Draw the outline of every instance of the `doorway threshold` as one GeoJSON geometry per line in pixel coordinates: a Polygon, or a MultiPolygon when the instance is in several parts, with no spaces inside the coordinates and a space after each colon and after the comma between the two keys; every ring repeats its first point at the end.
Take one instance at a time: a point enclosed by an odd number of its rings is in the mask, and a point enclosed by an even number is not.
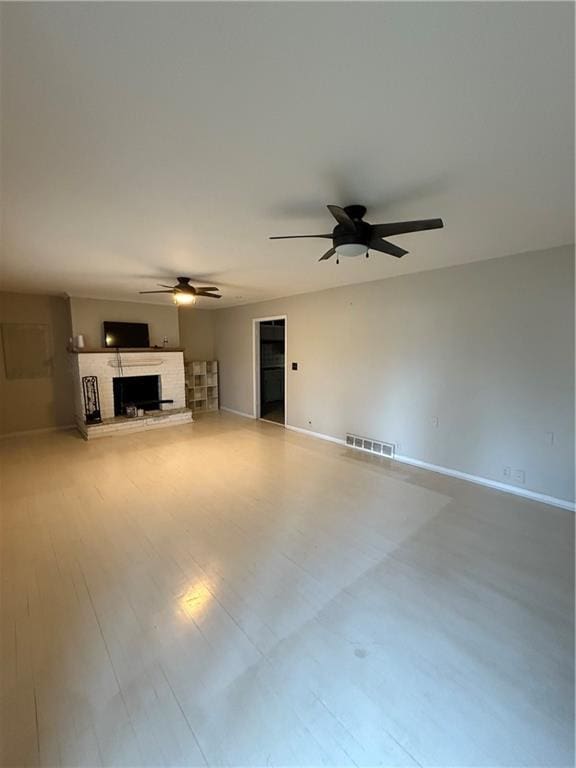
{"type": "Polygon", "coordinates": [[[275,425],[281,427],[285,427],[287,423],[283,422],[280,422],[271,420],[261,417],[260,416],[258,420],[266,423],[275,425]]]}

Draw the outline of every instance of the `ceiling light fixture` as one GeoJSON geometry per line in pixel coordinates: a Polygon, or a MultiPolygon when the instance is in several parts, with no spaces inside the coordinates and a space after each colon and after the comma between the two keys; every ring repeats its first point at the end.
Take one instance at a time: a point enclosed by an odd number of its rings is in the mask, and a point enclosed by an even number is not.
{"type": "Polygon", "coordinates": [[[174,293],[174,303],[177,305],[188,305],[196,303],[196,296],[192,294],[179,291],[174,293]]]}
{"type": "Polygon", "coordinates": [[[340,256],[349,257],[357,257],[366,254],[368,250],[368,246],[364,244],[360,243],[346,243],[335,246],[336,253],[340,256]]]}

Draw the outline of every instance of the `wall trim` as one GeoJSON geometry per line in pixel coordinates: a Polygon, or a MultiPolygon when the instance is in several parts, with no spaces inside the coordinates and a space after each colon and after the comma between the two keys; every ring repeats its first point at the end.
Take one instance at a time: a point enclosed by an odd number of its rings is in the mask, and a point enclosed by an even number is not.
{"type": "Polygon", "coordinates": [[[296,432],[304,434],[341,445],[345,445],[345,440],[338,438],[322,433],[317,432],[303,428],[298,427],[286,424],[286,429],[296,432]]]}
{"type": "Polygon", "coordinates": [[[480,476],[471,475],[467,473],[404,456],[396,455],[393,460],[414,466],[441,474],[453,477],[501,491],[526,498],[531,500],[565,509],[572,512],[576,511],[576,503],[523,488],[507,484],[494,480],[480,476]]]}
{"type": "Polygon", "coordinates": [[[219,410],[231,413],[235,415],[247,418],[254,420],[256,417],[255,415],[240,411],[227,407],[221,405],[219,410]]]}
{"type": "Polygon", "coordinates": [[[56,426],[38,429],[15,431],[17,432],[6,433],[0,434],[0,439],[31,435],[29,436],[44,434],[61,431],[76,429],[76,424],[68,424],[70,425],[56,426]]]}
{"type": "MultiPolygon", "coordinates": [[[[463,480],[545,504],[565,509],[572,512],[576,511],[576,504],[573,502],[493,480],[437,465],[402,455],[396,455],[390,460],[411,465],[423,469],[463,480]]],[[[290,425],[286,425],[286,429],[342,445],[346,445],[345,440],[321,433],[290,425]]]]}

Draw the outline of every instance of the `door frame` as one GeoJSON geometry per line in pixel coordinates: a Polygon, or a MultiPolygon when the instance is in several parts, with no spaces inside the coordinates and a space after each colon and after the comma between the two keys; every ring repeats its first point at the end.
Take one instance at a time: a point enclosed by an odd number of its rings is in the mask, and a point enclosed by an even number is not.
{"type": "MultiPolygon", "coordinates": [[[[255,419],[261,419],[260,410],[261,410],[260,391],[260,323],[264,321],[277,320],[284,320],[284,351],[285,355],[284,376],[284,427],[288,422],[288,404],[287,373],[288,369],[287,356],[288,331],[287,314],[280,315],[252,318],[252,338],[253,354],[252,364],[253,386],[253,414],[255,419]]],[[[262,419],[268,423],[278,423],[266,420],[262,419]]]]}

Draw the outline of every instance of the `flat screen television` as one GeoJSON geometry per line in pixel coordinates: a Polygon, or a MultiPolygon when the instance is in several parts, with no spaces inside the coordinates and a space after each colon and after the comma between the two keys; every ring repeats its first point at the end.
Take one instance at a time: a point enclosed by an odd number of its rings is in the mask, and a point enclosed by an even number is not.
{"type": "Polygon", "coordinates": [[[144,323],[112,322],[104,321],[103,325],[104,335],[104,343],[105,347],[119,348],[144,348],[150,346],[148,324],[144,323]]]}

